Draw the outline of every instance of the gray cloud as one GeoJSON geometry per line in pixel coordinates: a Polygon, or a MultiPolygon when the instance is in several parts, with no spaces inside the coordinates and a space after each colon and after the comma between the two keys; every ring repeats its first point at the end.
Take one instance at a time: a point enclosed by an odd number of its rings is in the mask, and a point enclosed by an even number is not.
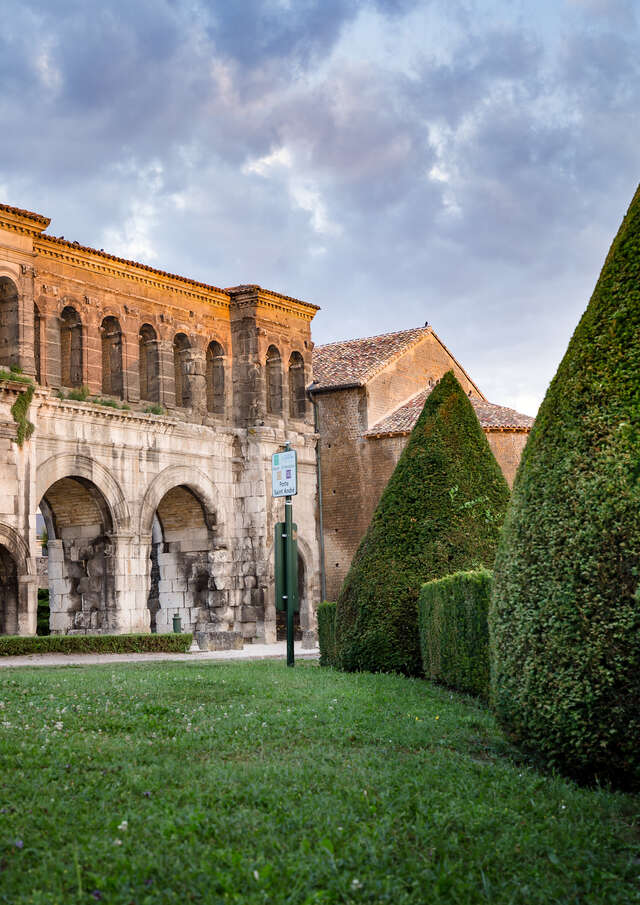
{"type": "Polygon", "coordinates": [[[581,311],[638,177],[638,27],[633,8],[621,0],[608,18],[595,3],[567,5],[560,17],[553,10],[535,32],[526,0],[515,18],[510,4],[483,19],[471,3],[358,2],[353,0],[286,2],[252,0],[248,4],[143,2],[90,7],[85,2],[10,2],[0,40],[0,185],[6,201],[53,216],[52,231],[221,285],[253,280],[323,305],[314,330],[318,341],[414,326],[428,318],[475,377],[497,401],[534,406],[550,377],[581,311]]]}

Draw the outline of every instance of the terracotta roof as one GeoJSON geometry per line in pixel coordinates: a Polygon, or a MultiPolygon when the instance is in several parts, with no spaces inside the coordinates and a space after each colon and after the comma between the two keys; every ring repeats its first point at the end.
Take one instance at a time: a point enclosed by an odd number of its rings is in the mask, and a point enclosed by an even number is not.
{"type": "Polygon", "coordinates": [[[432,332],[431,327],[426,326],[398,332],[316,346],[313,351],[313,390],[333,388],[352,385],[363,385],[373,376],[390,362],[411,347],[423,337],[432,332]]]}
{"type": "Polygon", "coordinates": [[[67,247],[73,250],[92,254],[119,263],[137,268],[162,277],[173,279],[211,291],[218,292],[225,292],[219,287],[169,272],[164,271],[145,264],[117,256],[89,246],[84,246],[77,242],[72,242],[60,237],[45,235],[41,235],[38,240],[40,242],[51,243],[67,247]]]}
{"type": "MultiPolygon", "coordinates": [[[[225,289],[173,273],[161,270],[140,262],[120,257],[92,247],[83,245],[76,241],[69,241],[61,237],[57,237],[45,234],[39,236],[37,241],[66,247],[78,251],[87,253],[125,265],[134,267],[159,276],[179,281],[205,290],[232,295],[249,288],[261,290],[261,287],[254,284],[225,289]]],[[[49,225],[51,219],[41,215],[5,204],[0,203],[0,209],[32,220],[41,224],[45,227],[49,225]]],[[[304,305],[315,310],[320,310],[317,306],[271,290],[264,290],[273,296],[304,305]]]]}
{"type": "Polygon", "coordinates": [[[0,203],[0,209],[16,215],[27,218],[42,224],[46,227],[50,223],[50,219],[42,215],[23,209],[0,203]]]}
{"type": "MultiPolygon", "coordinates": [[[[365,437],[377,437],[409,434],[413,428],[424,406],[426,399],[432,388],[428,387],[417,393],[392,413],[373,426],[365,433],[365,437]]],[[[502,430],[529,431],[533,425],[534,419],[509,408],[497,405],[472,397],[470,399],[481,425],[484,430],[502,430]]]]}

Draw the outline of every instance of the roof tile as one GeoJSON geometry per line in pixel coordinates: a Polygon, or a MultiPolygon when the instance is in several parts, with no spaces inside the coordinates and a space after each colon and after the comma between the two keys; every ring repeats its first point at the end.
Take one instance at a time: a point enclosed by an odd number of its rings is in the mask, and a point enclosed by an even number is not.
{"type": "Polygon", "coordinates": [[[316,346],[313,351],[313,389],[325,389],[351,385],[363,385],[373,376],[391,361],[432,331],[430,327],[426,326],[398,332],[316,346]]]}
{"type": "MultiPolygon", "coordinates": [[[[384,436],[405,435],[410,433],[417,421],[432,387],[427,387],[416,394],[389,415],[373,426],[364,435],[371,438],[384,436]]],[[[509,408],[497,405],[472,397],[470,401],[484,430],[506,430],[529,431],[533,425],[534,419],[509,408]]]]}

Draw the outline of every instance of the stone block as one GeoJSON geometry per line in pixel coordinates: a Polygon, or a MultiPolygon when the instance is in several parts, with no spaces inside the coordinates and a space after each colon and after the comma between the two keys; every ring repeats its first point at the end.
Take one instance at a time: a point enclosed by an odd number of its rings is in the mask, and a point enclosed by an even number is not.
{"type": "Polygon", "coordinates": [[[240,632],[224,631],[196,631],[195,636],[196,641],[200,650],[209,650],[213,651],[222,650],[242,650],[244,642],[243,636],[240,632]]]}
{"type": "Polygon", "coordinates": [[[256,622],[247,622],[242,624],[241,630],[243,638],[251,638],[255,635],[256,631],[256,622]]]}

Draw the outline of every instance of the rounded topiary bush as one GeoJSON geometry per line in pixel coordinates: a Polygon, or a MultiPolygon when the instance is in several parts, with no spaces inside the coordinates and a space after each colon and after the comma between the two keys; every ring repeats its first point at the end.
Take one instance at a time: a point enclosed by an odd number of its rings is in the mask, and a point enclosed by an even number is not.
{"type": "Polygon", "coordinates": [[[406,446],[378,504],[369,527],[357,551],[336,604],[336,663],[345,670],[396,671],[415,676],[422,673],[416,604],[422,583],[461,570],[492,566],[510,489],[493,455],[470,402],[451,370],[430,393],[406,446]]]}
{"type": "Polygon", "coordinates": [[[543,402],[521,460],[496,562],[490,623],[492,654],[492,698],[499,720],[512,736],[547,762],[578,778],[607,780],[623,786],[640,786],[640,264],[640,191],[636,194],[614,241],[593,294],[543,402]]]}

